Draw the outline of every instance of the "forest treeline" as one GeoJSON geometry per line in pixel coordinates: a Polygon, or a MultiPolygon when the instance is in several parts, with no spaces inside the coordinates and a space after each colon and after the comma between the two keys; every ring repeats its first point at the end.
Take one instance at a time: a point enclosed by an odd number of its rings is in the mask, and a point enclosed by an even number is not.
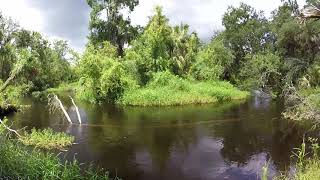
{"type": "MultiPolygon", "coordinates": [[[[24,30],[8,18],[0,15],[0,76],[3,83],[9,78],[18,63],[24,65],[6,90],[9,97],[14,96],[29,95],[36,92],[72,83],[79,99],[92,102],[109,102],[130,105],[171,105],[197,103],[207,103],[219,100],[242,99],[246,97],[247,93],[239,90],[254,90],[258,89],[271,94],[275,97],[290,96],[290,100],[295,101],[290,109],[301,110],[296,104],[311,104],[316,106],[320,104],[318,98],[306,98],[319,92],[317,88],[320,82],[320,58],[319,54],[320,36],[320,23],[314,20],[302,21],[297,18],[301,13],[296,0],[284,0],[280,6],[272,12],[271,17],[267,18],[264,13],[242,2],[239,6],[231,6],[225,13],[222,20],[224,30],[214,32],[209,43],[201,42],[196,32],[192,32],[187,24],[182,23],[177,26],[170,25],[169,20],[163,13],[161,7],[156,7],[154,13],[145,27],[133,26],[129,18],[125,17],[121,12],[126,8],[131,13],[139,3],[139,0],[111,1],[115,3],[106,3],[95,0],[87,0],[88,4],[91,8],[88,43],[83,54],[78,54],[71,50],[65,41],[59,41],[51,42],[42,37],[40,33],[24,30]],[[308,88],[308,91],[300,92],[299,90],[308,88]]],[[[306,4],[311,5],[316,2],[307,0],[306,4]]],[[[293,112],[287,112],[288,118],[293,112]]]]}

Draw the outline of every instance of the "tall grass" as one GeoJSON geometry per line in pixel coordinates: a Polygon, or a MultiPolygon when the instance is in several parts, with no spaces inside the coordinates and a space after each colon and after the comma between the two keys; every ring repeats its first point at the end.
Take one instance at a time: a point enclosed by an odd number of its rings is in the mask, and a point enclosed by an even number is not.
{"type": "Polygon", "coordinates": [[[32,129],[31,133],[30,134],[26,133],[24,136],[19,139],[24,145],[30,146],[34,146],[38,148],[51,150],[52,149],[60,149],[60,150],[72,145],[74,141],[74,137],[66,134],[64,133],[59,133],[55,132],[51,129],[47,129],[41,130],[32,129]]]}
{"type": "Polygon", "coordinates": [[[57,146],[65,147],[67,145],[71,144],[74,138],[62,133],[55,133],[51,130],[46,130],[40,131],[32,130],[31,135],[24,135],[18,139],[11,139],[6,130],[1,124],[0,126],[0,179],[39,180],[37,179],[46,180],[98,180],[102,179],[107,180],[109,179],[108,175],[103,169],[95,170],[92,168],[81,168],[80,164],[75,160],[72,162],[68,162],[62,163],[58,157],[49,151],[42,151],[39,147],[48,149],[57,148],[57,146]],[[36,148],[31,148],[23,144],[33,145],[36,148]]]}
{"type": "Polygon", "coordinates": [[[26,179],[57,180],[89,180],[102,179],[109,180],[108,174],[102,172],[102,170],[99,172],[89,169],[82,171],[80,165],[77,161],[62,163],[61,162],[58,157],[52,154],[42,152],[36,149],[31,150],[22,145],[16,141],[10,140],[1,139],[0,154],[0,179],[26,179]]]}
{"type": "Polygon", "coordinates": [[[136,89],[131,89],[125,92],[122,98],[117,102],[122,105],[145,106],[163,106],[176,105],[197,104],[201,104],[212,103],[220,101],[226,101],[244,99],[250,94],[248,92],[244,92],[237,89],[227,82],[218,81],[198,82],[190,80],[182,79],[167,72],[156,74],[152,81],[145,87],[136,89]]]}
{"type": "Polygon", "coordinates": [[[275,178],[281,180],[292,180],[290,179],[299,180],[319,180],[320,178],[320,157],[319,159],[320,147],[318,143],[317,144],[318,139],[315,139],[309,138],[309,142],[311,143],[311,148],[312,152],[308,155],[312,155],[311,156],[307,156],[306,149],[306,144],[307,143],[303,142],[300,148],[295,148],[296,152],[294,152],[294,157],[297,158],[296,169],[295,173],[291,175],[283,175],[279,177],[275,178]]]}

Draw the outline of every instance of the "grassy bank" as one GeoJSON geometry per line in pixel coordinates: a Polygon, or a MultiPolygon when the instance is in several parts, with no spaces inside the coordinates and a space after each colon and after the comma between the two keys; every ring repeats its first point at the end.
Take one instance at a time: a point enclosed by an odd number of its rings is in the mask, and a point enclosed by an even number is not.
{"type": "Polygon", "coordinates": [[[31,150],[26,147],[15,141],[11,140],[2,139],[0,149],[0,179],[32,179],[55,180],[88,180],[103,179],[107,180],[109,179],[107,175],[90,169],[86,170],[83,172],[81,171],[80,164],[76,161],[68,163],[62,163],[56,155],[49,153],[44,153],[39,150],[35,149],[31,150]]]}
{"type": "Polygon", "coordinates": [[[241,91],[234,87],[228,82],[217,81],[199,82],[179,78],[173,75],[162,73],[155,76],[153,80],[146,87],[135,89],[131,89],[126,91],[123,96],[119,101],[119,104],[125,105],[138,106],[166,106],[175,105],[198,104],[203,104],[212,103],[220,101],[226,101],[244,99],[250,94],[247,92],[241,91]]]}
{"type": "MultiPolygon", "coordinates": [[[[297,162],[293,165],[295,166],[295,170],[292,172],[288,172],[272,179],[277,180],[319,180],[320,178],[320,147],[318,143],[318,139],[310,138],[309,138],[307,143],[305,142],[302,143],[300,148],[295,148],[293,152],[294,161],[297,162]]],[[[268,168],[267,166],[262,169],[262,174],[261,179],[264,180],[270,179],[268,177],[268,168]]]]}
{"type": "MultiPolygon", "coordinates": [[[[49,129],[41,131],[32,130],[31,135],[24,132],[20,134],[12,134],[17,135],[17,139],[10,138],[8,128],[1,124],[0,125],[0,179],[18,179],[25,180],[31,179],[54,180],[90,180],[103,179],[108,180],[109,178],[107,174],[102,170],[95,170],[92,168],[87,169],[81,168],[80,164],[76,161],[62,163],[60,159],[54,154],[49,151],[45,151],[43,150],[57,149],[61,149],[71,145],[74,139],[72,136],[62,133],[56,133],[49,129]]],[[[4,120],[5,123],[8,120],[4,120]]]]}
{"type": "Polygon", "coordinates": [[[316,158],[317,159],[313,159],[306,162],[306,165],[304,169],[303,170],[299,170],[295,177],[295,179],[300,180],[319,180],[320,178],[320,159],[316,158]]]}

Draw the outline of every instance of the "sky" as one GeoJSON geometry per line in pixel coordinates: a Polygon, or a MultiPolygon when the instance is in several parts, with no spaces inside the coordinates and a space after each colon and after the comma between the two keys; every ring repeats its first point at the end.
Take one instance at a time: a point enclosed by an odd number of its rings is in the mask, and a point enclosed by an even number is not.
{"type": "MultiPolygon", "coordinates": [[[[87,41],[89,18],[90,9],[85,0],[0,0],[0,11],[6,16],[10,17],[22,27],[26,29],[40,32],[46,37],[50,39],[62,39],[67,40],[71,47],[80,52],[84,50],[87,41]]],[[[214,32],[223,28],[222,23],[222,17],[229,6],[238,6],[242,2],[249,4],[258,10],[264,11],[268,18],[271,12],[281,4],[281,0],[140,0],[140,4],[136,7],[134,12],[129,15],[134,25],[145,25],[152,14],[155,6],[159,5],[163,6],[164,13],[169,17],[171,25],[185,23],[190,25],[191,30],[196,31],[202,40],[208,40],[212,36],[214,32]]],[[[298,0],[298,3],[302,6],[306,0],[298,0]]]]}

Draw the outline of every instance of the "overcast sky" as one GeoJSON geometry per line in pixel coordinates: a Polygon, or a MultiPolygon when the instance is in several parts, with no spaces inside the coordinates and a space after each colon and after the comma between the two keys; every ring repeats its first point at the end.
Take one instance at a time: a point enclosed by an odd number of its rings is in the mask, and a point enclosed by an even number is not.
{"type": "MultiPolygon", "coordinates": [[[[89,14],[90,10],[86,3],[86,0],[0,0],[0,10],[4,15],[12,17],[16,21],[24,28],[41,32],[47,37],[51,39],[58,38],[67,40],[74,49],[81,52],[84,48],[87,41],[89,14]]],[[[222,16],[230,5],[238,6],[242,1],[254,7],[258,10],[263,10],[269,17],[271,11],[281,4],[281,0],[140,0],[140,5],[136,8],[135,12],[131,14],[131,18],[134,24],[145,25],[152,14],[154,8],[157,4],[163,6],[164,12],[169,18],[171,24],[180,24],[181,22],[189,24],[193,30],[197,31],[202,40],[209,39],[214,31],[222,28],[222,16]]],[[[298,0],[299,4],[303,6],[304,0],[298,0]]]]}

